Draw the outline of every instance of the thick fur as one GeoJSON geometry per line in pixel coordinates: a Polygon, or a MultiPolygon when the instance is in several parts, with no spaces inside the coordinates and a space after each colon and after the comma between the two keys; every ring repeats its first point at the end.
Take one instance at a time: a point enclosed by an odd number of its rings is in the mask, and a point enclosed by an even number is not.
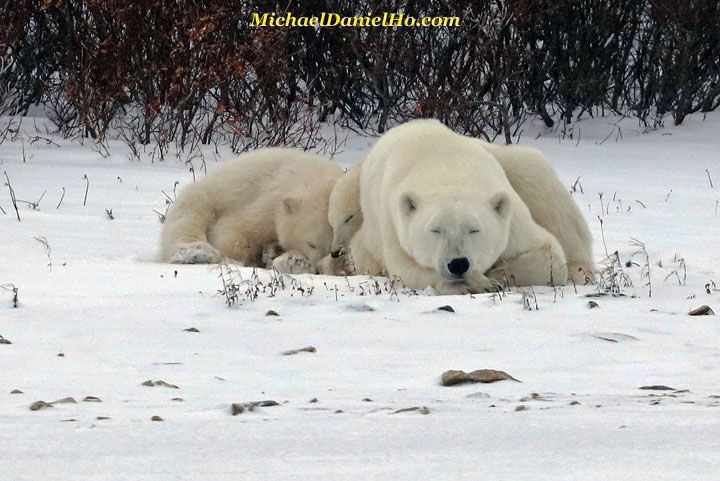
{"type": "Polygon", "coordinates": [[[587,223],[580,209],[568,190],[561,182],[556,172],[540,150],[522,146],[506,146],[484,143],[484,147],[492,153],[503,168],[513,188],[520,196],[529,209],[533,219],[551,233],[558,240],[564,251],[568,264],[568,275],[576,284],[583,284],[592,280],[595,267],[592,255],[592,237],[587,223]]]}
{"type": "Polygon", "coordinates": [[[496,280],[507,280],[512,285],[564,284],[567,279],[566,260],[558,241],[547,231],[534,222],[527,207],[513,189],[500,165],[478,140],[458,135],[435,120],[415,120],[392,129],[380,138],[365,160],[360,173],[360,202],[365,221],[350,242],[350,254],[357,273],[380,274],[384,271],[390,276],[400,278],[407,287],[419,289],[431,286],[439,293],[448,294],[486,291],[495,287],[487,272],[496,280]],[[465,272],[455,273],[451,265],[460,260],[468,265],[465,272]]]}
{"type": "Polygon", "coordinates": [[[327,220],[328,199],[332,188],[342,171],[339,166],[325,158],[291,149],[271,148],[249,152],[209,172],[207,176],[184,188],[169,210],[162,232],[159,259],[164,262],[189,263],[213,263],[227,257],[247,266],[263,266],[263,253],[276,244],[283,253],[278,261],[295,267],[303,258],[307,266],[312,266],[330,252],[332,232],[327,220]]]}
{"type": "Polygon", "coordinates": [[[346,266],[347,256],[347,250],[350,240],[362,224],[363,216],[360,207],[360,196],[359,191],[360,175],[363,159],[356,164],[347,172],[339,178],[333,188],[329,199],[328,214],[328,221],[332,229],[332,247],[329,255],[322,259],[318,265],[319,271],[324,274],[335,275],[349,275],[354,271],[346,266]]]}
{"type": "Polygon", "coordinates": [[[337,257],[349,243],[352,237],[362,224],[363,216],[360,207],[360,175],[363,162],[362,160],[337,180],[330,195],[328,211],[328,220],[333,230],[332,248],[331,252],[337,257]]]}
{"type": "MultiPolygon", "coordinates": [[[[567,189],[563,186],[554,169],[542,153],[534,148],[519,146],[504,146],[482,142],[483,146],[497,159],[504,171],[511,185],[526,205],[536,223],[548,230],[558,241],[562,247],[568,263],[568,277],[578,284],[583,284],[593,279],[595,266],[592,256],[592,238],[587,223],[578,206],[567,189]]],[[[333,250],[342,251],[348,245],[348,241],[361,224],[362,214],[359,200],[360,164],[356,165],[336,183],[330,198],[329,222],[333,229],[333,250]],[[352,216],[350,223],[344,222],[352,216]]],[[[328,259],[323,260],[323,272],[328,274],[343,275],[353,270],[346,266],[345,259],[328,259]]]]}

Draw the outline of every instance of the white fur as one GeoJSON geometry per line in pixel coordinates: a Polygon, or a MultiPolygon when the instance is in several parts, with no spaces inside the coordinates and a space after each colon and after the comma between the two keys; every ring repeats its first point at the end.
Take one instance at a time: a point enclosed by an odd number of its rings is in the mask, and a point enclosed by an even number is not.
{"type": "Polygon", "coordinates": [[[593,279],[595,267],[592,255],[592,237],[585,218],[568,190],[561,182],[552,166],[541,152],[534,148],[519,146],[506,146],[484,143],[485,148],[493,154],[503,168],[512,186],[528,207],[534,220],[546,229],[558,240],[564,251],[568,265],[568,275],[576,284],[583,284],[593,279]]]}
{"type": "Polygon", "coordinates": [[[483,291],[493,287],[485,273],[495,266],[492,276],[497,279],[507,278],[511,285],[564,284],[567,276],[563,252],[556,239],[533,221],[528,209],[511,186],[498,162],[478,140],[456,134],[435,120],[415,120],[392,129],[380,138],[364,162],[360,177],[360,201],[365,220],[349,245],[352,258],[357,273],[379,274],[384,270],[388,275],[400,278],[407,287],[420,289],[431,286],[441,293],[459,293],[483,291]],[[470,268],[460,277],[450,272],[451,261],[466,258],[470,268]]]}
{"type": "Polygon", "coordinates": [[[339,253],[346,247],[354,234],[362,226],[363,216],[360,207],[360,175],[363,161],[361,160],[342,176],[337,181],[330,195],[328,211],[328,221],[333,230],[332,252],[339,253]]]}
{"type": "MultiPolygon", "coordinates": [[[[576,284],[583,284],[593,279],[595,267],[592,255],[592,237],[585,219],[569,192],[562,184],[552,166],[540,151],[531,147],[498,145],[483,142],[483,146],[497,159],[504,171],[511,185],[529,209],[534,221],[552,234],[562,246],[568,265],[568,275],[576,284]]],[[[333,250],[344,250],[353,234],[360,227],[362,218],[359,196],[360,170],[363,163],[359,163],[337,181],[330,198],[329,222],[333,229],[333,250]],[[351,222],[344,223],[351,216],[351,222]]],[[[327,274],[343,275],[353,270],[346,265],[346,259],[335,259],[325,258],[321,265],[323,272],[327,274]]]]}
{"type": "Polygon", "coordinates": [[[327,221],[328,198],[333,185],[342,171],[336,164],[325,158],[291,149],[271,148],[246,153],[212,171],[205,177],[183,189],[169,210],[162,232],[159,259],[164,262],[207,263],[217,262],[225,256],[247,266],[263,266],[263,251],[277,242],[281,250],[295,256],[303,256],[311,266],[330,252],[332,236],[331,228],[327,221]]]}

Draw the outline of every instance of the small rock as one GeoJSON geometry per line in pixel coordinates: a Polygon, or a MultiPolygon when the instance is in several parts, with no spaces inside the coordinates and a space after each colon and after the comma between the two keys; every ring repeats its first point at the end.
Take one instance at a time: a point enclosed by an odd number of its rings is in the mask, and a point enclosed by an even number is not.
{"type": "Polygon", "coordinates": [[[518,401],[521,402],[527,402],[533,400],[547,400],[543,398],[537,393],[532,393],[530,394],[532,395],[523,397],[518,401]]]}
{"type": "Polygon", "coordinates": [[[153,415],[151,418],[151,421],[157,422],[161,422],[165,420],[161,417],[157,415],[153,415]]]}
{"type": "Polygon", "coordinates": [[[12,342],[5,338],[1,335],[0,336],[0,344],[3,344],[8,345],[12,344],[12,342]]]}
{"type": "Polygon", "coordinates": [[[246,411],[254,411],[255,407],[260,407],[279,406],[280,404],[273,400],[261,400],[263,401],[258,401],[242,403],[231,403],[231,415],[235,416],[242,413],[246,411]]]}
{"type": "Polygon", "coordinates": [[[181,402],[185,400],[183,398],[175,397],[176,398],[172,398],[171,401],[176,401],[181,402]]]}
{"type": "Polygon", "coordinates": [[[68,403],[77,404],[77,402],[74,398],[70,397],[66,397],[52,402],[48,404],[59,404],[68,403]]]}
{"type": "Polygon", "coordinates": [[[691,316],[710,315],[714,315],[714,311],[707,305],[703,305],[699,307],[692,310],[687,313],[691,316]]]}
{"type": "Polygon", "coordinates": [[[97,415],[96,420],[107,420],[112,419],[108,416],[98,416],[97,415]]]}
{"type": "Polygon", "coordinates": [[[298,349],[290,350],[282,352],[282,355],[293,355],[297,354],[301,352],[315,353],[316,352],[316,348],[312,346],[308,346],[303,348],[298,349]]]}
{"type": "Polygon", "coordinates": [[[174,389],[179,389],[179,386],[172,384],[166,382],[161,380],[151,381],[153,380],[148,380],[142,383],[143,386],[153,387],[156,386],[162,386],[174,389]]]}
{"type": "Polygon", "coordinates": [[[265,315],[268,316],[279,316],[278,312],[277,312],[274,310],[268,310],[265,315]]]}
{"type": "Polygon", "coordinates": [[[333,413],[336,414],[343,413],[344,411],[340,409],[337,410],[333,413]]]}
{"type": "Polygon", "coordinates": [[[367,398],[363,398],[362,401],[365,402],[372,402],[372,399],[365,397],[367,398]]]}
{"type": "Polygon", "coordinates": [[[615,343],[627,341],[635,341],[639,340],[637,337],[617,332],[597,332],[595,333],[591,333],[590,336],[598,339],[606,341],[615,343]]]}
{"type": "Polygon", "coordinates": [[[401,413],[417,411],[422,414],[429,414],[429,411],[430,412],[428,408],[424,406],[413,406],[415,407],[403,408],[399,409],[393,412],[392,414],[397,414],[401,413]]]}
{"type": "Polygon", "coordinates": [[[68,418],[70,419],[64,419],[60,421],[62,422],[76,422],[76,419],[72,418],[68,418]]]}
{"type": "Polygon", "coordinates": [[[40,400],[35,402],[30,405],[30,410],[33,411],[37,411],[41,409],[52,407],[53,407],[52,404],[47,403],[44,401],[40,400]]]}
{"type": "Polygon", "coordinates": [[[638,389],[645,390],[669,390],[676,391],[676,389],[668,386],[662,385],[651,385],[647,386],[643,386],[638,389]]]}
{"type": "Polygon", "coordinates": [[[185,332],[197,333],[201,332],[195,327],[190,327],[182,330],[185,332]]]}
{"type": "Polygon", "coordinates": [[[313,398],[309,400],[308,403],[319,403],[318,398],[313,398]]]}
{"type": "Polygon", "coordinates": [[[482,369],[466,373],[460,370],[448,370],[442,374],[441,381],[443,386],[449,386],[466,382],[473,382],[490,383],[503,380],[512,380],[517,382],[521,382],[503,371],[500,371],[488,369],[482,369]]]}
{"type": "Polygon", "coordinates": [[[514,411],[518,412],[519,411],[524,411],[530,409],[525,405],[522,404],[515,407],[514,411]]]}
{"type": "Polygon", "coordinates": [[[23,394],[23,392],[22,391],[18,389],[15,389],[11,391],[10,394],[23,394]]]}
{"type": "Polygon", "coordinates": [[[372,312],[376,310],[372,307],[366,304],[356,304],[352,305],[348,305],[346,309],[358,312],[372,312]]]}
{"type": "Polygon", "coordinates": [[[592,301],[588,301],[588,307],[592,309],[594,308],[598,308],[599,306],[599,305],[596,301],[590,300],[592,301]]]}
{"type": "Polygon", "coordinates": [[[575,405],[579,405],[582,404],[578,401],[574,400],[569,403],[569,405],[573,406],[575,405]]]}
{"type": "Polygon", "coordinates": [[[98,403],[102,402],[100,398],[93,396],[87,396],[82,400],[85,402],[93,402],[98,403]]]}
{"type": "Polygon", "coordinates": [[[437,310],[442,311],[453,313],[455,313],[455,310],[449,305],[445,305],[438,307],[437,310]]]}

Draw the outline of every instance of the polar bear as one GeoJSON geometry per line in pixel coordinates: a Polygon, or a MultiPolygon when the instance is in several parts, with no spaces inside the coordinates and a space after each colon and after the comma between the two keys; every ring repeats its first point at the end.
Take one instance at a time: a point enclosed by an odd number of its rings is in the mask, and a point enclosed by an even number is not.
{"type": "MultiPolygon", "coordinates": [[[[560,243],[568,263],[568,276],[577,284],[584,284],[593,280],[595,267],[592,255],[592,238],[586,220],[567,189],[563,186],[554,169],[539,149],[520,146],[505,146],[483,142],[483,146],[498,160],[513,188],[530,210],[533,220],[552,234],[560,243]]],[[[361,162],[355,166],[337,182],[330,197],[329,222],[333,229],[333,259],[323,259],[322,272],[328,274],[343,275],[353,271],[346,264],[346,259],[338,259],[354,233],[361,226],[362,216],[359,199],[359,189],[361,162]]]]}
{"type": "Polygon", "coordinates": [[[364,159],[360,159],[351,169],[338,179],[334,186],[329,199],[328,214],[328,221],[333,231],[332,240],[331,256],[338,259],[354,234],[362,226],[363,216],[360,207],[360,173],[364,159]]]}
{"type": "Polygon", "coordinates": [[[353,270],[348,268],[346,264],[348,257],[346,256],[347,248],[352,237],[362,224],[363,217],[360,205],[359,187],[361,166],[364,159],[362,159],[337,180],[330,194],[328,210],[328,222],[332,229],[332,246],[329,254],[318,263],[318,268],[321,273],[331,275],[345,275],[352,274],[353,270]]]}
{"type": "Polygon", "coordinates": [[[384,269],[390,277],[398,277],[408,288],[419,289],[431,286],[440,294],[457,294],[490,290],[496,286],[493,280],[506,280],[511,286],[563,284],[567,281],[566,260],[560,244],[549,232],[534,222],[527,207],[513,189],[500,165],[479,140],[456,134],[436,120],[415,120],[391,129],[379,139],[364,161],[360,176],[360,201],[365,220],[351,241],[350,250],[356,272],[377,275],[384,269]]]}
{"type": "Polygon", "coordinates": [[[160,261],[178,263],[218,263],[224,258],[230,258],[246,266],[263,266],[263,254],[277,245],[284,253],[272,263],[284,271],[314,271],[313,266],[331,250],[332,232],[327,220],[328,201],[331,190],[342,170],[338,165],[326,158],[287,148],[267,148],[246,153],[208,173],[206,177],[184,188],[170,208],[162,230],[159,254],[160,261]]]}
{"type": "Polygon", "coordinates": [[[483,143],[484,147],[496,158],[505,172],[511,185],[528,207],[534,220],[552,234],[559,242],[562,247],[568,263],[568,277],[577,284],[584,284],[594,279],[595,266],[592,255],[592,237],[586,220],[567,188],[562,184],[554,169],[542,152],[535,148],[513,145],[509,146],[483,143]]]}

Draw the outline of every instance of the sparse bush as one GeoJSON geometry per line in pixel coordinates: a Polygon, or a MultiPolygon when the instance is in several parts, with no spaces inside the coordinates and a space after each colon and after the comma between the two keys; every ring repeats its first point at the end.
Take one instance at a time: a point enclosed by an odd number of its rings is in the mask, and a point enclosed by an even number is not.
{"type": "Polygon", "coordinates": [[[0,11],[0,114],[23,115],[35,104],[42,104],[64,135],[90,137],[102,145],[110,131],[132,145],[158,144],[161,159],[170,143],[191,151],[200,144],[225,143],[240,151],[262,145],[324,146],[318,125],[328,119],[365,132],[382,132],[394,123],[417,117],[436,117],[462,133],[489,138],[518,135],[526,115],[539,115],[548,126],[607,111],[633,115],[646,125],[659,125],[670,114],[678,125],[689,113],[712,111],[720,104],[720,4],[712,0],[679,3],[668,0],[506,0],[437,2],[432,0],[291,0],[280,5],[264,0],[156,0],[132,3],[116,0],[25,0],[4,3],[0,11]],[[458,16],[460,27],[419,28],[255,27],[250,24],[251,12],[310,15],[325,11],[354,16],[398,11],[413,16],[458,16]]]}

